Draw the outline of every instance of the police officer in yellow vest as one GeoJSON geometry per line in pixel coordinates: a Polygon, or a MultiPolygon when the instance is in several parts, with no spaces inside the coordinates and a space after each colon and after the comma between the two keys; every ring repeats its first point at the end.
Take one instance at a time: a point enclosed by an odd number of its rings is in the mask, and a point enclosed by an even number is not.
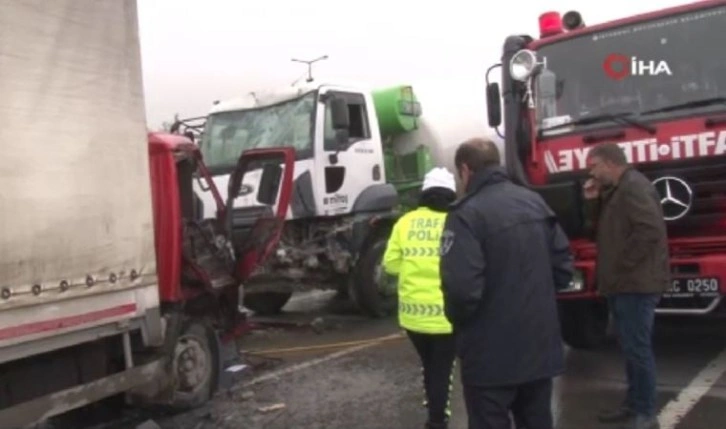
{"type": "Polygon", "coordinates": [[[434,168],[425,176],[418,208],[402,216],[394,226],[384,256],[383,265],[387,273],[398,276],[399,323],[406,331],[421,360],[424,378],[424,385],[428,415],[427,429],[447,429],[449,414],[449,404],[456,348],[451,326],[444,313],[439,268],[439,255],[440,237],[443,230],[448,206],[456,199],[454,176],[445,168],[434,168]]]}

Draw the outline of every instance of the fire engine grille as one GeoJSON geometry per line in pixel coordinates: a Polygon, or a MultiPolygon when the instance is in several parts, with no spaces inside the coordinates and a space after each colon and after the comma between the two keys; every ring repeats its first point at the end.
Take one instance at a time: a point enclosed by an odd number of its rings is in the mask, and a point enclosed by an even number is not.
{"type": "MultiPolygon", "coordinates": [[[[682,217],[667,221],[669,237],[701,235],[711,235],[719,232],[726,224],[726,160],[719,158],[712,160],[702,160],[691,160],[677,164],[664,164],[646,165],[639,165],[638,169],[653,181],[661,179],[656,185],[660,192],[664,192],[666,180],[671,186],[673,196],[685,201],[682,184],[688,185],[692,193],[690,207],[682,217]]],[[[684,211],[685,207],[676,204],[664,205],[665,216],[676,217],[684,211]]]]}

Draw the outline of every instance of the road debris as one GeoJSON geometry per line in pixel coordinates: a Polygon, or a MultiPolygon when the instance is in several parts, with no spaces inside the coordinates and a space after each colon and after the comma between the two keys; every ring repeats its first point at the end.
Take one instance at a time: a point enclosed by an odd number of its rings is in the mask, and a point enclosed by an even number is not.
{"type": "Polygon", "coordinates": [[[153,420],[148,420],[137,426],[136,427],[135,429],[161,429],[161,427],[153,420]]]}
{"type": "Polygon", "coordinates": [[[244,364],[236,364],[238,365],[233,365],[229,367],[226,368],[225,371],[235,373],[243,370],[247,368],[248,366],[244,364]]]}
{"type": "Polygon", "coordinates": [[[258,411],[262,413],[268,413],[274,411],[280,410],[285,408],[287,406],[283,403],[278,403],[276,404],[275,404],[258,408],[258,411]]]}

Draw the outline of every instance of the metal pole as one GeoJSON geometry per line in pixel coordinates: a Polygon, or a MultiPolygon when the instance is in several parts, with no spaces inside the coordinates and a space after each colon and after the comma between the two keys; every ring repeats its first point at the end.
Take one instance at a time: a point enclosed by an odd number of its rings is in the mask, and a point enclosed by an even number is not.
{"type": "Polygon", "coordinates": [[[306,64],[308,67],[308,77],[307,82],[311,82],[314,80],[312,76],[312,64],[313,64],[319,61],[328,59],[328,55],[324,55],[322,56],[317,58],[313,60],[302,60],[293,58],[292,61],[306,64]]]}

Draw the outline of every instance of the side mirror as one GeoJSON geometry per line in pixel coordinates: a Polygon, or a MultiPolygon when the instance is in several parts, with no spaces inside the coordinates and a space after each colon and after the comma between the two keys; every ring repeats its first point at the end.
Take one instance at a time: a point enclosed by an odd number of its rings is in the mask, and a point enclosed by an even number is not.
{"type": "Polygon", "coordinates": [[[489,126],[493,128],[501,125],[502,116],[501,111],[501,97],[498,83],[494,82],[487,85],[487,104],[488,122],[489,126]]]}
{"type": "Polygon", "coordinates": [[[185,136],[193,142],[191,143],[195,143],[196,142],[194,134],[190,131],[186,131],[184,134],[184,136],[185,136]]]}
{"type": "Polygon", "coordinates": [[[332,124],[334,130],[347,130],[350,125],[350,118],[349,113],[348,106],[345,100],[340,98],[332,98],[330,104],[332,124]]]}
{"type": "Polygon", "coordinates": [[[263,167],[258,189],[257,198],[258,202],[268,205],[274,205],[276,201],[283,169],[280,165],[272,163],[266,163],[263,167]]]}
{"type": "Polygon", "coordinates": [[[557,116],[557,79],[555,73],[544,68],[535,78],[536,95],[535,97],[539,105],[540,111],[545,118],[557,116]]]}

